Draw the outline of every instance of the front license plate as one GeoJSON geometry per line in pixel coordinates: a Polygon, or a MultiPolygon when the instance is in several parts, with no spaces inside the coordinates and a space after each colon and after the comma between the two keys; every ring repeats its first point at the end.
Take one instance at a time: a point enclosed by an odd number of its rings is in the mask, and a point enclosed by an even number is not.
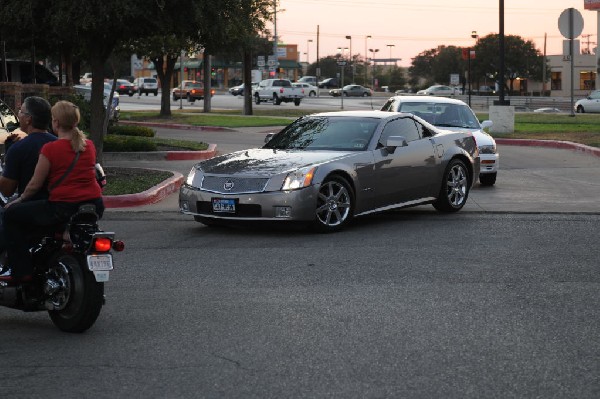
{"type": "Polygon", "coordinates": [[[218,213],[235,213],[235,201],[234,199],[212,198],[212,206],[213,212],[218,213]]]}
{"type": "Polygon", "coordinates": [[[100,254],[96,255],[88,255],[87,258],[88,266],[89,270],[94,271],[106,271],[113,270],[112,255],[110,254],[100,254]]]}

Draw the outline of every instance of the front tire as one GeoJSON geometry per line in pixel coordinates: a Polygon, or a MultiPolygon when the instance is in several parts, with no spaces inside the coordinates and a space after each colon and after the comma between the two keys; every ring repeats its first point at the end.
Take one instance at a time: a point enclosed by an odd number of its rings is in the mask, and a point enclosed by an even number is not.
{"type": "Polygon", "coordinates": [[[295,106],[299,106],[301,104],[301,100],[299,99],[295,99],[294,102],[295,106]]]}
{"type": "Polygon", "coordinates": [[[467,200],[469,191],[470,183],[469,174],[464,162],[458,159],[452,159],[448,165],[444,173],[440,191],[437,199],[433,204],[434,208],[441,212],[457,212],[464,206],[467,200]]]}
{"type": "Polygon", "coordinates": [[[479,176],[480,184],[484,186],[491,186],[495,184],[497,176],[497,173],[488,173],[486,174],[480,174],[479,176]]]}
{"type": "Polygon", "coordinates": [[[354,197],[352,189],[350,185],[344,178],[337,176],[333,176],[328,178],[322,183],[318,193],[315,219],[314,226],[317,231],[327,233],[338,231],[346,227],[352,217],[354,205],[354,197]]]}
{"type": "Polygon", "coordinates": [[[85,264],[86,260],[83,256],[75,256],[68,254],[60,254],[53,262],[47,278],[57,284],[60,288],[50,295],[45,305],[53,310],[48,310],[49,315],[54,324],[62,331],[76,333],[84,332],[92,326],[98,317],[103,304],[104,284],[96,282],[94,275],[87,268],[85,264]]]}
{"type": "Polygon", "coordinates": [[[585,108],[584,110],[583,106],[579,105],[576,110],[577,110],[577,113],[585,113],[585,108]]]}
{"type": "Polygon", "coordinates": [[[255,103],[256,105],[260,105],[261,101],[259,96],[257,93],[255,96],[255,103]]]}

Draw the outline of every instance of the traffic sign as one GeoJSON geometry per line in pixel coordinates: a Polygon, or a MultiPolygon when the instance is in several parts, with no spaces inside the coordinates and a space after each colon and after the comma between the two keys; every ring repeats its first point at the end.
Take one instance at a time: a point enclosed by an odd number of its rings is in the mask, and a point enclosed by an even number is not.
{"type": "Polygon", "coordinates": [[[579,36],[583,32],[584,22],[581,13],[577,10],[573,8],[568,8],[563,11],[560,16],[558,22],[558,26],[561,33],[565,38],[569,39],[573,39],[579,36]]]}

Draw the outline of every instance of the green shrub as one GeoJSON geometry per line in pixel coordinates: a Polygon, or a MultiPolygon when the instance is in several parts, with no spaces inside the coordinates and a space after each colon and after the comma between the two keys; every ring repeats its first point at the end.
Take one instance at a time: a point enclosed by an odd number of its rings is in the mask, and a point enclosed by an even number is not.
{"type": "Polygon", "coordinates": [[[149,127],[143,126],[118,125],[113,125],[108,128],[108,134],[115,135],[133,136],[144,137],[155,137],[155,131],[149,127]]]}
{"type": "Polygon", "coordinates": [[[104,138],[103,147],[103,151],[108,152],[132,152],[155,151],[157,150],[157,146],[155,142],[141,137],[112,135],[108,135],[104,138]]]}
{"type": "Polygon", "coordinates": [[[63,100],[71,102],[76,105],[79,109],[81,118],[78,126],[80,130],[85,131],[89,130],[91,123],[91,107],[90,102],[86,101],[81,95],[75,94],[69,94],[71,95],[57,96],[51,96],[49,99],[50,104],[53,105],[58,101],[63,100]]]}

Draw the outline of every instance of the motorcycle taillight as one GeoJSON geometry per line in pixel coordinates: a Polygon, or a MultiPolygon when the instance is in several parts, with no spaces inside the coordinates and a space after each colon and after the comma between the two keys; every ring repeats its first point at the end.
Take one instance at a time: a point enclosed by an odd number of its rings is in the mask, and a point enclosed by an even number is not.
{"type": "Polygon", "coordinates": [[[93,247],[95,252],[109,252],[112,247],[112,241],[110,238],[104,237],[96,237],[94,241],[93,247]]]}

